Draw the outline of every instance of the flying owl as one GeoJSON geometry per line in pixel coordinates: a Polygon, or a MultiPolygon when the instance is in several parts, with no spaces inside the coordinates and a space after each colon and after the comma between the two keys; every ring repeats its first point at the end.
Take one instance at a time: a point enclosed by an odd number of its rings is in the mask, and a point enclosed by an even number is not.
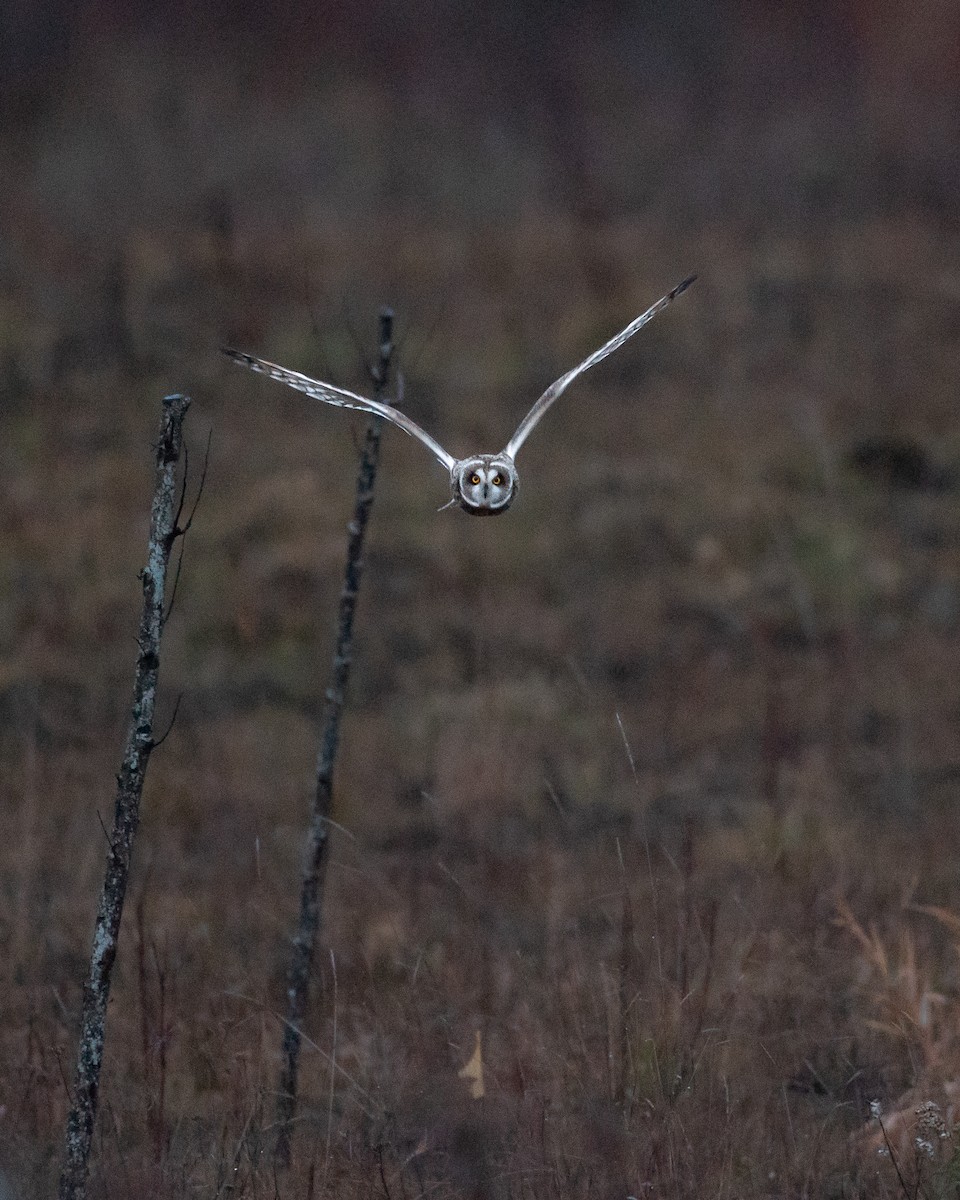
{"type": "Polygon", "coordinates": [[[458,505],[470,515],[489,516],[503,514],[517,497],[519,482],[515,461],[518,451],[546,412],[575,379],[616,350],[685,290],[696,279],[695,274],[686,279],[579,364],[548,387],[523,419],[503,450],[495,454],[476,454],[458,460],[403,412],[389,404],[366,398],[233,349],[224,348],[222,352],[239,364],[266,375],[312,397],[336,406],[378,415],[420,441],[449,472],[452,497],[446,507],[458,505]]]}

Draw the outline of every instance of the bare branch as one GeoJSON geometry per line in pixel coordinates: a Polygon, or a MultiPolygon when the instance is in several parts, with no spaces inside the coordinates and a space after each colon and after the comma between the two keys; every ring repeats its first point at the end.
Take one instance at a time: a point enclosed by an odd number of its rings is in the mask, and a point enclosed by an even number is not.
{"type": "MultiPolygon", "coordinates": [[[[353,517],[349,524],[345,567],[340,599],[335,647],[324,709],[312,807],[303,860],[299,917],[287,975],[287,1011],[282,1042],[282,1065],[278,1087],[276,1156],[280,1166],[290,1163],[290,1134],[296,1109],[298,1069],[303,1019],[306,1009],[314,948],[321,918],[323,891],[332,802],[333,773],[339,742],[340,724],[352,659],[353,624],[362,573],[365,535],[372,505],[378,462],[382,419],[375,416],[369,420],[357,477],[353,517]]],[[[393,350],[393,313],[385,307],[379,315],[379,359],[372,373],[378,401],[388,388],[393,350]]]]}
{"type": "Polygon", "coordinates": [[[154,747],[153,728],[160,661],[165,590],[171,546],[176,528],[175,497],[176,470],[183,448],[183,422],[191,402],[187,396],[174,395],[164,398],[159,439],[156,449],[156,481],[152,505],[147,563],[140,575],[143,594],[131,715],[117,785],[114,817],[103,883],[99,899],[88,978],[84,989],[74,1093],[65,1135],[65,1160],[59,1184],[59,1200],[84,1200],[90,1152],[97,1107],[104,1042],[106,1013],[135,836],[139,823],[141,797],[150,755],[154,747]]]}

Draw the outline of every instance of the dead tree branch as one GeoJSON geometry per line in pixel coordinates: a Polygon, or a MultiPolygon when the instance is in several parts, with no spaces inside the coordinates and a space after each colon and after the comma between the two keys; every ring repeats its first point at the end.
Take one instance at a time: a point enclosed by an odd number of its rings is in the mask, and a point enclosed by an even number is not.
{"type": "MultiPolygon", "coordinates": [[[[323,887],[330,823],[333,772],[339,743],[340,722],[352,658],[353,621],[362,574],[365,533],[373,501],[382,423],[380,418],[373,417],[368,424],[357,477],[353,517],[348,526],[347,554],[339,607],[336,640],[329,683],[325,697],[313,800],[303,862],[299,916],[287,977],[287,1017],[284,1028],[277,1108],[277,1162],[285,1166],[289,1161],[290,1130],[297,1104],[297,1081],[302,1021],[306,1010],[313,953],[321,916],[323,887]]],[[[379,358],[372,374],[376,398],[381,400],[388,386],[393,348],[393,313],[384,308],[379,319],[379,358]]]]}
{"type": "Polygon", "coordinates": [[[174,395],[164,398],[159,440],[156,449],[156,482],[152,505],[147,563],[140,575],[143,595],[131,716],[117,786],[114,817],[103,884],[99,899],[88,979],[84,987],[74,1091],[66,1129],[65,1162],[59,1184],[59,1200],[84,1200],[89,1156],[96,1113],[104,1042],[105,1017],[130,866],[132,847],[139,821],[141,799],[149,757],[155,744],[153,733],[167,572],[172,546],[182,532],[177,525],[175,497],[176,470],[183,445],[183,422],[191,401],[187,396],[174,395]]]}

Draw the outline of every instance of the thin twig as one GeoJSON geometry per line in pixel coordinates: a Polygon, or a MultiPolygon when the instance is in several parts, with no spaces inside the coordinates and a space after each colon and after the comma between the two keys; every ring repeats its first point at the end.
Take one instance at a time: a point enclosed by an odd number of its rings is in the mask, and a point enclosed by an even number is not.
{"type": "MultiPolygon", "coordinates": [[[[341,305],[341,319],[365,372],[377,386],[379,386],[378,371],[382,363],[382,357],[375,366],[369,358],[362,340],[357,333],[351,317],[347,300],[344,298],[341,305]]],[[[392,340],[393,334],[391,313],[391,326],[390,331],[391,353],[393,349],[392,340]]]]}
{"type": "Polygon", "coordinates": [[[208,433],[200,479],[190,514],[185,524],[180,528],[179,523],[179,513],[176,531],[176,537],[183,538],[190,529],[200,503],[203,496],[208,472],[213,431],[211,427],[208,433]]]}
{"type": "Polygon", "coordinates": [[[912,1197],[903,1174],[893,1146],[890,1141],[887,1131],[879,1115],[877,1118],[887,1152],[893,1164],[897,1177],[906,1200],[916,1200],[917,1193],[924,1194],[917,1179],[917,1188],[912,1197]]]}
{"type": "MultiPolygon", "coordinates": [[[[408,371],[414,372],[426,352],[430,348],[447,313],[449,298],[454,288],[448,284],[441,292],[434,316],[424,327],[419,343],[409,356],[403,355],[404,361],[408,363],[408,371]]],[[[417,327],[416,314],[411,314],[404,333],[398,341],[397,348],[398,354],[402,354],[408,339],[417,327]]]]}
{"type": "Polygon", "coordinates": [[[189,479],[189,447],[185,440],[183,446],[183,467],[180,492],[175,513],[172,520],[168,537],[171,544],[176,539],[180,518],[183,511],[189,479]]]}
{"type": "Polygon", "coordinates": [[[382,1144],[377,1144],[376,1151],[378,1157],[379,1173],[386,1200],[392,1200],[391,1194],[387,1183],[383,1158],[383,1148],[382,1144]]]}
{"type": "Polygon", "coordinates": [[[165,741],[172,731],[178,714],[181,701],[183,697],[183,692],[178,694],[167,728],[162,736],[153,741],[153,749],[159,748],[165,741]]]}
{"type": "Polygon", "coordinates": [[[177,596],[185,549],[185,538],[191,527],[204,492],[207,475],[212,438],[212,427],[208,435],[198,489],[187,522],[181,527],[179,523],[184,505],[188,465],[188,447],[184,444],[184,458],[185,464],[183,486],[170,540],[171,546],[176,540],[180,539],[180,548],[169,603],[162,620],[163,627],[165,626],[173,610],[177,596]]]}
{"type": "MultiPolygon", "coordinates": [[[[640,814],[647,869],[651,892],[651,908],[654,925],[654,941],[658,967],[658,973],[662,1002],[664,999],[664,972],[660,941],[660,930],[657,888],[653,870],[651,850],[644,809],[641,808],[640,814]]],[[[640,781],[632,748],[627,737],[621,716],[618,711],[615,715],[633,778],[639,796],[640,790],[640,781]]]]}
{"type": "Polygon", "coordinates": [[[336,962],[334,951],[330,948],[329,953],[333,983],[333,1021],[331,1055],[331,1064],[329,1088],[328,1114],[326,1136],[325,1165],[325,1174],[329,1164],[332,1136],[333,1108],[335,1089],[335,1076],[337,1045],[338,1019],[338,984],[336,962]]]}
{"type": "Polygon", "coordinates": [[[310,276],[305,271],[304,280],[305,300],[310,319],[310,325],[316,349],[317,360],[322,371],[322,377],[329,380],[333,383],[339,385],[338,372],[325,350],[316,314],[316,306],[310,276]]]}

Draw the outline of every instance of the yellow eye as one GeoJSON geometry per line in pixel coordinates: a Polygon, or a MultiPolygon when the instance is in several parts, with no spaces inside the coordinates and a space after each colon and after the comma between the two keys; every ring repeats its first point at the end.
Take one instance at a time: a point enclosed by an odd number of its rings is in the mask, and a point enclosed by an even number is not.
{"type": "Polygon", "coordinates": [[[496,486],[502,485],[503,481],[503,477],[499,474],[494,477],[492,482],[496,486]]]}
{"type": "Polygon", "coordinates": [[[479,475],[475,473],[471,477],[471,483],[474,485],[478,485],[481,483],[481,479],[479,475]]]}

